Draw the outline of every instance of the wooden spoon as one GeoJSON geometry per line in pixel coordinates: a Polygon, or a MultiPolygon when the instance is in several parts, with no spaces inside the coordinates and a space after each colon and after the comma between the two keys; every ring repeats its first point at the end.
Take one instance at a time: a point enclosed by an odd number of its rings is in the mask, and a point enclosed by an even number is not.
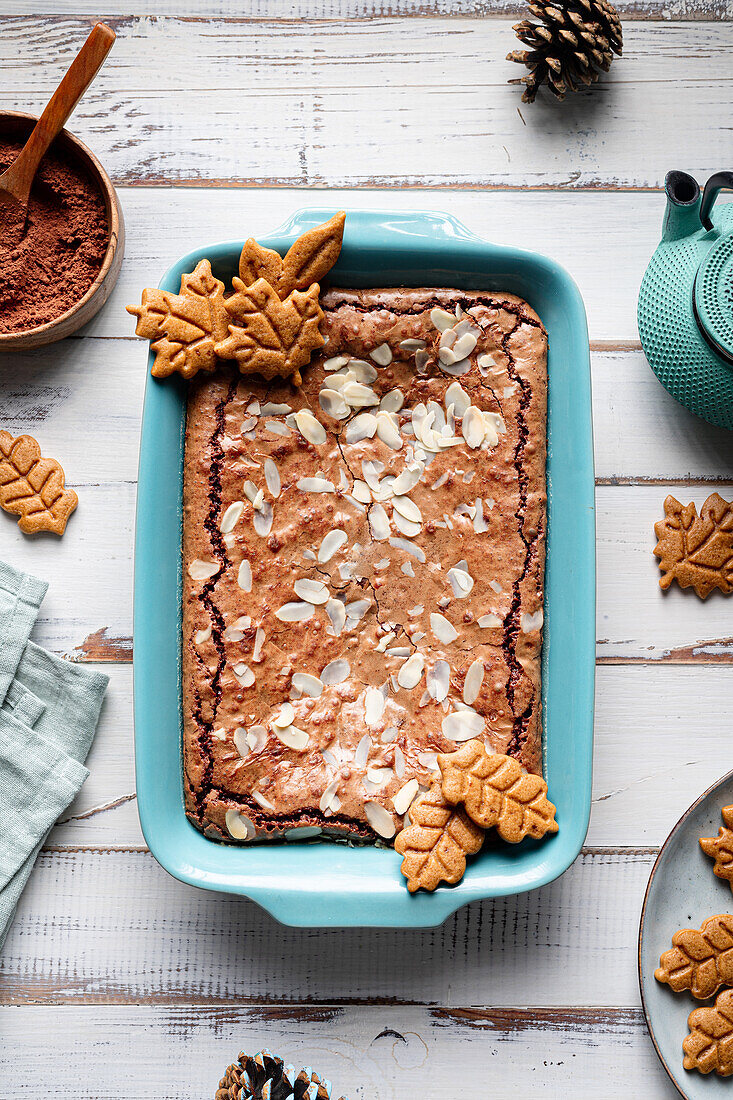
{"type": "Polygon", "coordinates": [[[113,44],[116,37],[112,29],[102,23],[97,22],[48,103],[21,152],[13,163],[0,177],[0,248],[14,248],[22,238],[25,230],[30,191],[39,163],[95,77],[113,44]]]}

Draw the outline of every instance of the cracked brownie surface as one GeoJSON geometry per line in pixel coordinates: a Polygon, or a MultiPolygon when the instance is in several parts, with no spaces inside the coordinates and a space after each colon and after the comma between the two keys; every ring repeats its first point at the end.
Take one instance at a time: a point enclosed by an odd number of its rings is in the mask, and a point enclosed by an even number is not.
{"type": "Polygon", "coordinates": [[[546,332],[525,302],[503,293],[405,289],[333,290],[321,296],[327,345],[303,372],[302,387],[221,372],[192,387],[188,405],[184,485],[183,564],[183,689],[186,810],[191,820],[212,839],[245,840],[324,834],[392,840],[413,797],[437,778],[436,755],[476,736],[492,751],[514,755],[529,771],[541,772],[540,664],[545,533],[546,332]]]}

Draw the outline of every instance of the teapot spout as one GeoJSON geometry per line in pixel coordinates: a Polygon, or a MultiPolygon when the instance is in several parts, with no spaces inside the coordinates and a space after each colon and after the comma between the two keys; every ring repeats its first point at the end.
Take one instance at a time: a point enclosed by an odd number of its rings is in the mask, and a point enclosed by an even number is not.
{"type": "Polygon", "coordinates": [[[680,171],[670,171],[665,178],[665,190],[667,201],[663,230],[663,241],[672,241],[689,236],[700,229],[700,212],[701,195],[699,185],[691,175],[680,171]]]}

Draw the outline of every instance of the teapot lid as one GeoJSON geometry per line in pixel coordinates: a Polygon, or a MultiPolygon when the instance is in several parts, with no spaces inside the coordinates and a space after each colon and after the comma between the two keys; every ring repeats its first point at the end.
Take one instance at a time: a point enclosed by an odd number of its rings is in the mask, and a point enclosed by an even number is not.
{"type": "Polygon", "coordinates": [[[696,318],[702,334],[715,351],[733,364],[733,233],[720,238],[704,257],[696,274],[693,293],[693,304],[696,318]]]}

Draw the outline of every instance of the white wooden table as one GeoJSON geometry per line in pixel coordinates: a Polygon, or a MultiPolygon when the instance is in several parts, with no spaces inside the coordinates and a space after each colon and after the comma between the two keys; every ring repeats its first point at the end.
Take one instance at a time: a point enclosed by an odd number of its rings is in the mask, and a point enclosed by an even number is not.
{"type": "Polygon", "coordinates": [[[643,891],[658,848],[679,815],[704,788],[733,765],[729,702],[733,651],[732,602],[658,589],[653,530],[667,492],[700,504],[711,490],[733,494],[733,438],[689,416],[657,385],[640,351],[634,311],[639,281],[659,235],[664,203],[659,189],[668,168],[684,168],[700,178],[732,164],[733,28],[731,0],[623,0],[625,53],[599,87],[571,101],[522,106],[505,55],[513,46],[514,0],[109,0],[0,0],[0,104],[39,111],[96,17],[106,17],[119,36],[108,62],[74,117],[73,128],[100,156],[119,188],[128,226],[127,257],[113,299],[81,336],[47,350],[0,359],[0,427],[34,434],[63,465],[81,500],[63,540],[25,540],[10,517],[0,515],[0,556],[51,581],[35,638],[61,655],[103,666],[112,678],[85,786],[39,860],[0,961],[0,1097],[207,1100],[229,1059],[262,1045],[320,1069],[352,1100],[457,1097],[669,1097],[674,1095],[646,1036],[636,981],[636,934],[643,891]],[[138,438],[146,353],[123,309],[182,252],[207,241],[266,232],[307,203],[339,208],[446,209],[489,240],[534,248],[560,260],[576,278],[586,301],[592,342],[598,517],[598,650],[594,803],[586,848],[560,881],[528,895],[469,906],[435,931],[307,931],[282,928],[248,901],[195,891],[168,878],[146,850],[137,819],[132,753],[131,650],[132,541],[138,438]]]}

